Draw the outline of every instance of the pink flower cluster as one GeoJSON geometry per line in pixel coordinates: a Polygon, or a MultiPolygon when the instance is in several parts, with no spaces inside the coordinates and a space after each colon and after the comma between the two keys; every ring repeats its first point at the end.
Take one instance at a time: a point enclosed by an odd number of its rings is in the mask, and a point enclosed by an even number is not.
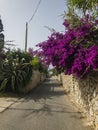
{"type": "Polygon", "coordinates": [[[58,72],[65,72],[65,74],[73,74],[77,77],[81,77],[81,78],[85,76],[93,71],[98,68],[98,30],[96,22],[94,20],[93,21],[91,16],[88,15],[84,18],[79,19],[77,27],[74,27],[70,26],[70,25],[66,19],[65,22],[63,24],[65,27],[66,28],[65,33],[60,33],[58,32],[52,33],[50,37],[48,37],[48,40],[38,44],[37,46],[40,48],[39,52],[36,53],[41,57],[42,61],[49,65],[50,64],[51,64],[56,68],[58,72]]]}

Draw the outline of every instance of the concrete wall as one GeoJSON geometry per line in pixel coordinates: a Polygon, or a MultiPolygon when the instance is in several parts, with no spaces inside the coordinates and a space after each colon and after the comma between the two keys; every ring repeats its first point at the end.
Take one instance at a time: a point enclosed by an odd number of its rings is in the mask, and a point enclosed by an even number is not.
{"type": "Polygon", "coordinates": [[[27,86],[21,89],[20,90],[21,93],[27,93],[32,90],[39,84],[43,81],[44,81],[46,77],[45,78],[45,74],[41,73],[38,71],[33,71],[33,74],[30,81],[27,85],[27,86]]]}
{"type": "Polygon", "coordinates": [[[46,79],[46,75],[43,73],[39,74],[41,75],[41,81],[44,81],[46,79]]]}
{"type": "MultiPolygon", "coordinates": [[[[87,117],[89,124],[94,126],[95,130],[98,130],[98,73],[92,73],[94,74],[90,75],[85,79],[78,79],[76,78],[72,75],[67,75],[61,74],[61,78],[63,86],[67,94],[69,95],[73,102],[74,102],[81,112],[83,112],[86,117],[87,117]]],[[[59,78],[58,79],[59,81],[59,78]]]]}

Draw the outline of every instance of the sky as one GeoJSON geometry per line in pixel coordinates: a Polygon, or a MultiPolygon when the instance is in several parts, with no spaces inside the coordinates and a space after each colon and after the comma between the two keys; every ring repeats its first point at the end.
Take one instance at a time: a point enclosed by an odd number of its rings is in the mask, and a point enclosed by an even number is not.
{"type": "MultiPolygon", "coordinates": [[[[25,47],[25,30],[26,22],[28,22],[33,14],[39,1],[40,0],[0,0],[0,13],[2,21],[4,28],[5,41],[11,40],[15,42],[11,42],[16,45],[15,48],[21,48],[23,51],[25,47]]],[[[28,48],[30,48],[30,47],[35,49],[35,45],[43,41],[47,40],[48,37],[51,33],[52,32],[44,26],[48,26],[50,28],[54,28],[55,30],[60,32],[64,30],[63,24],[62,26],[63,20],[62,15],[66,9],[66,7],[65,0],[42,0],[38,9],[36,13],[31,22],[28,23],[28,48]]]]}

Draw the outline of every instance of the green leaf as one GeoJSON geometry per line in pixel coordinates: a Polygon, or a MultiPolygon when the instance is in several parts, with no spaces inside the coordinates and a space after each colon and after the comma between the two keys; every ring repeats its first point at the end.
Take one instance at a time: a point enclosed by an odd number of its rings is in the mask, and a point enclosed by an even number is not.
{"type": "Polygon", "coordinates": [[[8,79],[4,79],[1,84],[0,87],[0,91],[3,90],[5,90],[7,82],[8,82],[8,79]]]}

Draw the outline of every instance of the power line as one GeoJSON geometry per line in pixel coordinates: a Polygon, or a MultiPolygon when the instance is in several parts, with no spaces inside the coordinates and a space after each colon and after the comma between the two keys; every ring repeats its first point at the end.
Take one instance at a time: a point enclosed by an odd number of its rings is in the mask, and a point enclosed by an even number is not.
{"type": "Polygon", "coordinates": [[[41,3],[41,0],[39,0],[39,1],[33,14],[28,22],[26,22],[26,26],[25,39],[25,51],[27,51],[27,46],[28,34],[28,23],[31,22],[35,15],[41,3]]]}
{"type": "Polygon", "coordinates": [[[28,22],[28,23],[31,22],[35,15],[41,3],[41,0],[39,0],[39,1],[35,10],[33,14],[28,22]]]}

